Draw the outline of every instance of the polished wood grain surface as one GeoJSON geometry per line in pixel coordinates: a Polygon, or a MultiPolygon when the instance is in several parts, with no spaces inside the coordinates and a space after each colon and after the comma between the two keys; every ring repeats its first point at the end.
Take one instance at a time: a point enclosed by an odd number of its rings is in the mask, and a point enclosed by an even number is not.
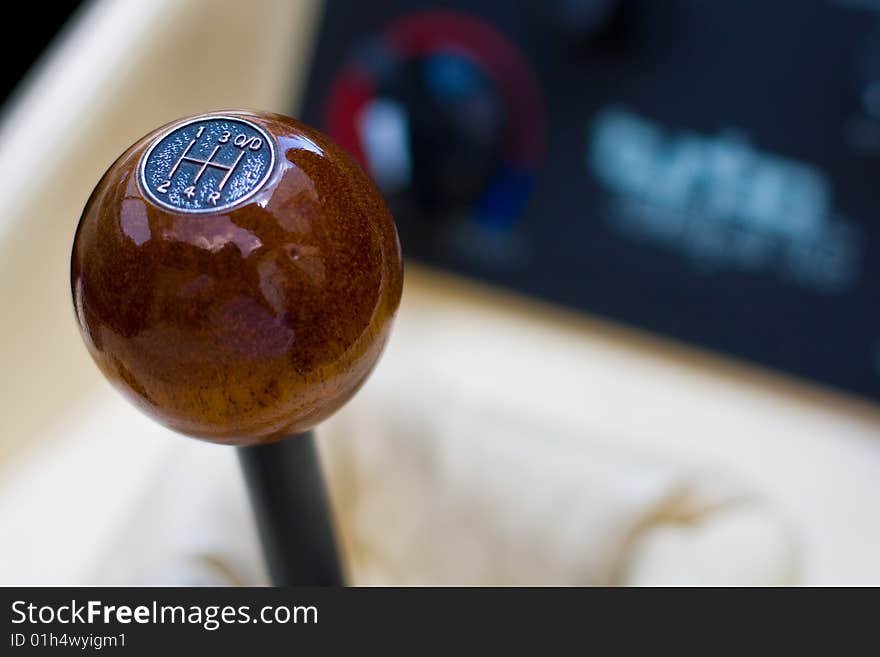
{"type": "Polygon", "coordinates": [[[239,117],[258,125],[276,140],[278,156],[268,182],[244,203],[219,213],[188,214],[161,207],[144,196],[136,173],[145,152],[169,127],[160,128],[131,146],[108,170],[88,200],[76,233],[71,262],[71,285],[77,319],[89,352],[108,379],[145,412],[177,431],[223,443],[256,444],[307,430],[342,406],[364,382],[384,347],[402,293],[402,263],[394,221],[378,191],[352,158],[315,130],[280,115],[245,112],[221,112],[223,116],[239,117]]]}

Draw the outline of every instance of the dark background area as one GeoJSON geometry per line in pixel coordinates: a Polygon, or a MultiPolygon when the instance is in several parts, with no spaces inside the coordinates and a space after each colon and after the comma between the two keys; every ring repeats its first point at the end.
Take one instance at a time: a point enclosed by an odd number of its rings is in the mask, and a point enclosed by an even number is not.
{"type": "Polygon", "coordinates": [[[21,13],[16,11],[14,21],[15,37],[7,35],[6,46],[4,50],[4,71],[0,79],[0,107],[4,106],[15,89],[51,42],[61,31],[64,26],[80,7],[82,2],[68,0],[60,2],[39,3],[39,8],[29,10],[22,8],[21,13]]]}

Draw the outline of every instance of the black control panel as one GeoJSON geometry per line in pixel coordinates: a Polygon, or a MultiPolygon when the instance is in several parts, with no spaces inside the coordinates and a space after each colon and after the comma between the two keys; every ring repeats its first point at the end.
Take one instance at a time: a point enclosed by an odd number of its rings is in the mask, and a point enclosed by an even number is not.
{"type": "Polygon", "coordinates": [[[329,1],[325,4],[303,107],[296,114],[327,131],[365,165],[389,198],[408,257],[872,397],[880,398],[880,3],[867,0],[590,0],[492,1],[447,3],[329,1]]]}

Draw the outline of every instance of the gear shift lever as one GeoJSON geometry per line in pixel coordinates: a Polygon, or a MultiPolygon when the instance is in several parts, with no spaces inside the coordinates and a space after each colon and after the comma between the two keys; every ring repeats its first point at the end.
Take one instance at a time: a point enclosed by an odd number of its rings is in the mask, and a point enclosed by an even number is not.
{"type": "Polygon", "coordinates": [[[386,342],[402,291],[402,262],[395,225],[380,194],[352,158],[318,132],[285,116],[229,110],[195,116],[162,127],[135,143],[108,169],[88,200],[76,232],[71,261],[71,285],[77,319],[88,350],[105,376],[141,410],[175,431],[215,442],[237,445],[272,578],[276,584],[330,585],[343,583],[329,510],[311,430],[354,395],[374,366],[386,342]]]}

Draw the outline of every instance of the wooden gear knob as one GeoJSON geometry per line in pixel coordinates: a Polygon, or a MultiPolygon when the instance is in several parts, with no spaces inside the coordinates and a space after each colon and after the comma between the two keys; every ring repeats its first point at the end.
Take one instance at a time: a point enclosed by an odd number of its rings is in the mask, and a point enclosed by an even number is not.
{"type": "Polygon", "coordinates": [[[88,350],[106,377],[142,410],[174,430],[216,442],[255,446],[308,430],[342,406],[361,386],[383,350],[402,291],[402,259],[394,222],[376,187],[350,156],[318,132],[294,120],[276,114],[228,111],[195,116],[166,125],[135,143],[108,169],[88,200],[76,231],[71,264],[71,284],[77,319],[88,350]]]}

